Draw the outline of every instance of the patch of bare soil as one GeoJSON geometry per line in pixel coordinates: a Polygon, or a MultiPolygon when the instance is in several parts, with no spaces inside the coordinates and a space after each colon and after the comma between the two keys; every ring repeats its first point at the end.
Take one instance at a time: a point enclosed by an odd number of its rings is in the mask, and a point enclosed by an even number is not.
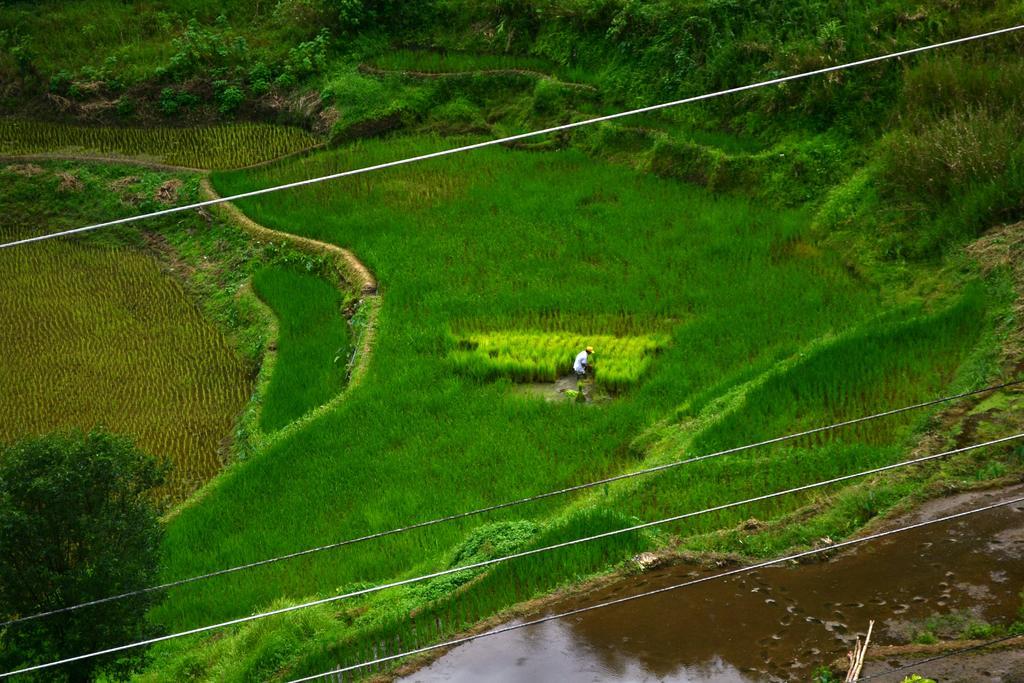
{"type": "Polygon", "coordinates": [[[139,193],[132,192],[130,188],[141,181],[140,176],[126,176],[110,182],[108,187],[119,197],[122,202],[131,206],[137,205],[143,198],[139,193]]]}
{"type": "Polygon", "coordinates": [[[113,181],[110,184],[110,188],[116,191],[122,190],[141,181],[140,176],[126,176],[113,181]]]}
{"type": "Polygon", "coordinates": [[[45,173],[45,169],[38,165],[29,163],[24,164],[11,164],[6,166],[6,171],[25,177],[33,177],[45,173]]]}
{"type": "Polygon", "coordinates": [[[172,204],[177,203],[179,191],[183,184],[181,180],[174,178],[166,181],[157,188],[154,194],[154,199],[159,202],[165,204],[172,204]]]}
{"type": "Polygon", "coordinates": [[[164,236],[159,233],[146,231],[142,235],[148,249],[157,255],[158,259],[163,263],[170,272],[184,280],[190,278],[195,272],[195,268],[182,259],[177,252],[170,244],[164,236]]]}
{"type": "Polygon", "coordinates": [[[947,658],[896,672],[886,677],[885,672],[950,651],[975,646],[979,642],[971,641],[957,641],[925,646],[897,646],[877,648],[873,654],[869,648],[869,658],[862,672],[863,676],[878,676],[881,683],[902,681],[904,677],[914,673],[945,683],[1024,683],[1024,638],[1007,641],[994,648],[951,656],[947,658]]]}
{"type": "Polygon", "coordinates": [[[58,190],[63,193],[78,192],[84,188],[84,184],[77,176],[70,172],[63,171],[57,174],[57,176],[60,180],[58,187],[58,190]]]}
{"type": "MultiPolygon", "coordinates": [[[[560,378],[553,382],[536,382],[520,383],[516,385],[516,390],[520,393],[540,397],[550,402],[565,401],[570,400],[570,396],[567,392],[577,392],[577,380],[574,373],[560,378]]],[[[595,387],[592,381],[587,381],[584,385],[583,393],[587,403],[598,403],[611,400],[611,396],[595,387]]]]}
{"type": "Polygon", "coordinates": [[[884,523],[877,527],[872,528],[871,532],[902,527],[988,505],[1007,499],[1024,496],[1024,484],[1016,484],[1008,487],[992,489],[966,491],[929,500],[917,506],[911,511],[902,515],[886,519],[884,523]]]}

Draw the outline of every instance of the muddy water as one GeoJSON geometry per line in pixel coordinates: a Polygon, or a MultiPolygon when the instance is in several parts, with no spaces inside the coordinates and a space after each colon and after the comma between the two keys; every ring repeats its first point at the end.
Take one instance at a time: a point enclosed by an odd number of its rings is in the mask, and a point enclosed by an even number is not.
{"type": "MultiPolygon", "coordinates": [[[[957,521],[915,530],[860,546],[822,563],[764,569],[489,638],[458,647],[408,679],[412,681],[681,681],[725,683],[755,681],[809,680],[814,668],[844,655],[858,631],[862,633],[870,619],[876,620],[874,641],[884,644],[905,641],[914,624],[932,615],[967,610],[988,621],[1011,621],[1017,614],[1024,577],[1024,507],[1006,507],[957,521]]],[[[673,566],[617,583],[582,597],[550,605],[548,614],[679,583],[707,572],[690,566],[673,566]]],[[[940,516],[1024,493],[1024,486],[997,492],[966,494],[931,502],[892,526],[940,516]]]]}

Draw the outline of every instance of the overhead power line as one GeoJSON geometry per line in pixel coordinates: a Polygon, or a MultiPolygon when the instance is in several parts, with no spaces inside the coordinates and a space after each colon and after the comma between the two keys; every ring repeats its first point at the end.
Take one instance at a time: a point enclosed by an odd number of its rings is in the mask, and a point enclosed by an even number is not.
{"type": "Polygon", "coordinates": [[[934,656],[923,659],[904,665],[870,675],[857,678],[857,683],[876,679],[912,669],[916,670],[930,663],[944,659],[988,648],[1007,641],[1024,637],[1019,632],[986,641],[982,643],[957,649],[934,656]]]}
{"type": "Polygon", "coordinates": [[[1018,25],[920,47],[913,48],[740,86],[555,126],[378,164],[213,199],[62,231],[22,239],[0,244],[0,249],[25,244],[92,231],[98,229],[261,195],[404,165],[577,128],[757,89],[894,59],[929,51],[1007,34],[1024,29],[1024,25],[1018,25]]]}
{"type": "MultiPolygon", "coordinates": [[[[669,586],[584,607],[502,627],[494,630],[434,644],[314,675],[293,680],[289,683],[303,683],[325,677],[372,666],[435,650],[454,646],[528,627],[668,592],[761,569],[850,546],[867,542],[932,525],[946,522],[1002,507],[1024,502],[1024,497],[1019,497],[959,513],[953,514],[834,544],[789,555],[669,586]]],[[[1005,638],[993,641],[989,644],[1009,639],[1005,638]]],[[[917,664],[941,658],[936,657],[917,664]]],[[[977,646],[969,649],[978,649],[983,646],[977,646]]],[[[867,680],[872,677],[858,679],[867,680]]]]}
{"type": "Polygon", "coordinates": [[[110,596],[0,622],[0,628],[159,591],[164,591],[192,583],[318,553],[492,512],[650,474],[701,461],[750,450],[932,406],[984,393],[1024,384],[1024,378],[939,398],[782,436],[609,477],[585,483],[416,523],[281,555],[110,596]]]}
{"type": "Polygon", "coordinates": [[[269,617],[371,594],[390,589],[499,564],[512,560],[647,529],[707,514],[818,488],[895,469],[923,463],[980,448],[1006,443],[1024,437],[1024,432],[1017,434],[905,461],[746,499],[723,504],[654,521],[511,554],[414,577],[395,581],[308,602],[281,608],[187,630],[32,666],[0,674],[0,678],[47,669],[73,662],[120,652],[192,635],[204,633],[269,617]]]}

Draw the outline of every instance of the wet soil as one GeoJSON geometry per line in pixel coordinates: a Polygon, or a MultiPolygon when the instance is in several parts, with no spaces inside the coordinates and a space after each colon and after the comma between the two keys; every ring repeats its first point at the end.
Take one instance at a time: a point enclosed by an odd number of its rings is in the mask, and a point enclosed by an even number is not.
{"type": "MultiPolygon", "coordinates": [[[[927,617],[965,612],[990,623],[1008,623],[1018,615],[1024,573],[1024,506],[1009,506],[945,524],[922,528],[856,547],[821,563],[770,568],[671,592],[470,643],[455,649],[405,680],[416,681],[511,681],[548,680],[571,681],[684,681],[729,682],[809,680],[813,669],[841,658],[871,619],[876,620],[874,644],[906,643],[927,617]]],[[[675,584],[714,570],[677,564],[608,585],[581,597],[569,598],[548,605],[543,613],[554,613],[675,584]]],[[[1015,650],[952,658],[931,664],[922,674],[945,672],[940,680],[1016,680],[1024,656],[1015,650]]],[[[888,524],[893,527],[983,505],[1024,493],[1024,484],[997,491],[965,493],[929,502],[909,515],[888,524]]],[[[884,672],[892,665],[885,661],[868,663],[864,674],[884,672]]],[[[877,680],[903,680],[897,676],[877,680]]],[[[908,655],[903,662],[919,659],[908,655]]]]}
{"type": "MultiPolygon", "coordinates": [[[[515,384],[515,390],[520,393],[532,396],[537,396],[551,402],[564,401],[570,400],[565,392],[577,390],[577,379],[574,373],[560,378],[554,382],[532,382],[515,384]]],[[[595,387],[591,379],[584,382],[584,395],[587,403],[600,403],[610,400],[611,396],[595,387]]]]}
{"type": "Polygon", "coordinates": [[[870,680],[880,683],[900,683],[905,677],[914,672],[920,671],[929,678],[944,683],[1024,683],[1024,649],[1016,647],[987,652],[963,654],[887,675],[884,673],[892,668],[920,661],[931,655],[927,654],[909,656],[886,657],[874,662],[867,662],[862,672],[862,676],[879,676],[870,680]]]}

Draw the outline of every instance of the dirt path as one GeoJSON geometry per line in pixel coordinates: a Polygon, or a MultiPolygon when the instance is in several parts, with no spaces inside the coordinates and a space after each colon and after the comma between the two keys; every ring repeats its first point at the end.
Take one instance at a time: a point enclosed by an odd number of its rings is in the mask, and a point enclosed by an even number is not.
{"type": "Polygon", "coordinates": [[[982,650],[950,656],[944,659],[907,669],[895,671],[899,667],[957,650],[979,646],[985,641],[948,641],[931,645],[886,646],[869,651],[868,660],[862,673],[866,676],[877,676],[878,683],[900,683],[905,677],[914,673],[947,683],[1003,683],[1024,681],[1024,636],[982,650]],[[889,671],[893,671],[892,675],[885,675],[889,671]]]}
{"type": "Polygon", "coordinates": [[[549,74],[535,70],[525,69],[488,69],[465,71],[441,72],[433,72],[410,70],[395,70],[385,69],[366,64],[359,64],[359,71],[367,75],[380,76],[399,76],[409,78],[428,79],[469,78],[475,76],[522,76],[537,79],[548,79],[568,88],[598,92],[596,87],[588,84],[562,81],[549,74]]]}
{"type": "MultiPolygon", "coordinates": [[[[259,242],[286,242],[297,249],[313,255],[325,255],[332,259],[344,275],[345,283],[360,299],[360,306],[367,306],[368,314],[365,327],[359,340],[348,386],[350,388],[359,384],[366,373],[375,339],[379,306],[379,299],[377,281],[367,267],[350,251],[333,244],[271,229],[257,223],[247,216],[236,206],[228,201],[214,206],[225,217],[259,242]]],[[[205,199],[215,199],[220,197],[213,188],[208,177],[204,177],[199,186],[205,199]]],[[[332,399],[327,405],[332,405],[336,399],[332,399]]]]}
{"type": "Polygon", "coordinates": [[[131,165],[158,171],[201,173],[208,173],[207,169],[173,165],[141,158],[82,154],[62,154],[54,153],[47,154],[0,155],[0,163],[8,163],[15,164],[20,163],[66,161],[86,163],[94,163],[114,165],[131,165]]]}

